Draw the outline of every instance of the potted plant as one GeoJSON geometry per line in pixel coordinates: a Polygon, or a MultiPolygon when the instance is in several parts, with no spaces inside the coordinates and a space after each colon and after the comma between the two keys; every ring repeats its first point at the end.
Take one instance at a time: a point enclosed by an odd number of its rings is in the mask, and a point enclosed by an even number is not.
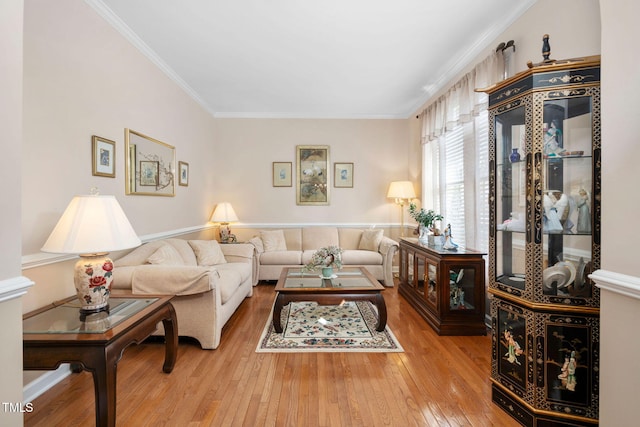
{"type": "Polygon", "coordinates": [[[428,242],[428,234],[431,233],[435,236],[440,235],[440,231],[435,227],[435,221],[439,221],[443,219],[442,214],[436,214],[432,209],[426,210],[423,208],[417,209],[417,207],[413,202],[409,206],[409,214],[419,225],[418,229],[419,233],[419,241],[424,243],[428,242]]]}
{"type": "Polygon", "coordinates": [[[304,270],[307,271],[315,271],[319,268],[321,268],[323,278],[331,278],[333,274],[333,268],[342,269],[342,260],[341,255],[343,251],[340,247],[334,246],[322,247],[314,253],[310,261],[305,265],[304,270]]]}

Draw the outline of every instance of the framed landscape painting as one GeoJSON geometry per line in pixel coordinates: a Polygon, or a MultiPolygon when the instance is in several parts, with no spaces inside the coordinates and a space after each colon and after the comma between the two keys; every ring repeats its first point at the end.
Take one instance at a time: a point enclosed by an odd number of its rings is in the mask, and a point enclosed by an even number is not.
{"type": "Polygon", "coordinates": [[[296,147],[297,155],[296,201],[297,205],[329,205],[330,195],[330,173],[328,170],[330,164],[329,159],[329,146],[323,145],[313,146],[300,145],[296,147]]]}

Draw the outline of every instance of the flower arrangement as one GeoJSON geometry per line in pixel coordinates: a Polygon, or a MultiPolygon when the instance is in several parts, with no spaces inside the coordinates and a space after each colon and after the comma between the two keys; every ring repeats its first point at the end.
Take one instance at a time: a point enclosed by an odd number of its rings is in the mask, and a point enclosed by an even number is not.
{"type": "Polygon", "coordinates": [[[417,211],[417,207],[413,202],[409,206],[409,213],[412,218],[425,228],[431,231],[437,236],[439,232],[434,226],[435,221],[439,221],[443,219],[443,217],[441,214],[437,214],[432,210],[426,210],[423,208],[417,211]]]}
{"type": "Polygon", "coordinates": [[[341,255],[343,251],[340,247],[334,246],[322,247],[314,253],[309,263],[305,264],[304,271],[312,271],[321,268],[331,267],[339,269],[342,268],[342,260],[341,255]]]}

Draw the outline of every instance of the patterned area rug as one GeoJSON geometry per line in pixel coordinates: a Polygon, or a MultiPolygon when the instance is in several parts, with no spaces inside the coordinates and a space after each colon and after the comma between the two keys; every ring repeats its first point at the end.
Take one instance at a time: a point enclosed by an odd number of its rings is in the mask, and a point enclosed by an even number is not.
{"type": "Polygon", "coordinates": [[[293,302],[284,307],[282,311],[283,334],[274,333],[272,322],[272,313],[270,314],[255,352],[403,352],[402,348],[388,326],[381,333],[374,330],[378,320],[376,309],[367,301],[350,301],[338,306],[321,306],[314,302],[293,302]]]}

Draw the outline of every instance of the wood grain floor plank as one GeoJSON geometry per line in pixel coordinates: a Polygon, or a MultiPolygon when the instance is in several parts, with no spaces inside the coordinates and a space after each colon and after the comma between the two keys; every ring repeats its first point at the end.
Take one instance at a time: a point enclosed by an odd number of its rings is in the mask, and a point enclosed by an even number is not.
{"type": "MultiPolygon", "coordinates": [[[[224,328],[220,347],[215,351],[203,350],[192,340],[181,338],[176,366],[171,374],[163,374],[164,345],[155,339],[126,350],[118,366],[117,399],[117,424],[124,426],[303,426],[307,427],[396,426],[518,426],[511,417],[491,402],[490,365],[490,337],[439,337],[397,292],[396,288],[384,290],[388,313],[388,324],[404,348],[405,353],[256,353],[255,348],[274,301],[273,284],[260,284],[254,289],[254,296],[245,300],[224,328]]],[[[25,414],[25,427],[94,425],[94,394],[91,374],[84,372],[71,375],[33,401],[34,412],[25,414]]]]}

